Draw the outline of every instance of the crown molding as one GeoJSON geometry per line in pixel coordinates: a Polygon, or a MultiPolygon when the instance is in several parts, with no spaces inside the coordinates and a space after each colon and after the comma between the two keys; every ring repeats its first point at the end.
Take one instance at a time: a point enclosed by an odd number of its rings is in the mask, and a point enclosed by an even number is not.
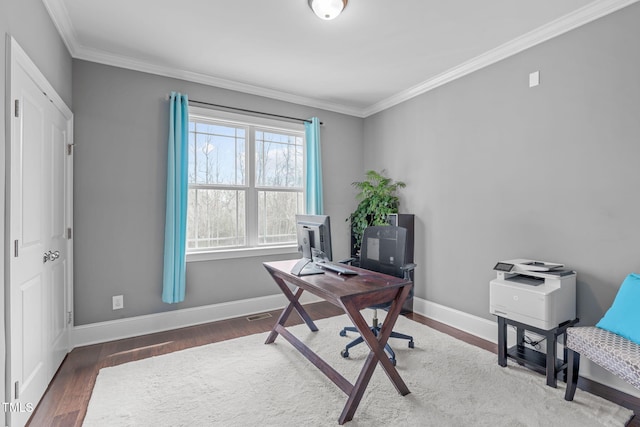
{"type": "Polygon", "coordinates": [[[132,70],[163,76],[240,92],[321,109],[358,117],[362,117],[362,110],[344,105],[306,97],[262,87],[225,79],[201,73],[170,67],[162,66],[152,63],[81,46],[77,46],[74,58],[132,70]]]}
{"type": "Polygon", "coordinates": [[[206,74],[163,66],[86,47],[79,44],[78,38],[63,1],[55,0],[42,0],[72,57],[93,62],[204,84],[221,88],[326,110],[361,118],[365,118],[394,106],[530,48],[635,3],[640,0],[596,0],[581,8],[446,71],[421,83],[365,108],[360,108],[325,101],[225,79],[206,74]]]}
{"type": "Polygon", "coordinates": [[[444,72],[419,84],[372,105],[361,112],[364,118],[406,101],[462,77],[542,43],[637,2],[638,0],[597,0],[592,3],[523,35],[444,72]]]}
{"type": "Polygon", "coordinates": [[[77,40],[78,40],[77,34],[71,20],[67,9],[63,1],[57,0],[42,0],[44,5],[69,52],[72,57],[75,57],[78,44],[77,40]]]}

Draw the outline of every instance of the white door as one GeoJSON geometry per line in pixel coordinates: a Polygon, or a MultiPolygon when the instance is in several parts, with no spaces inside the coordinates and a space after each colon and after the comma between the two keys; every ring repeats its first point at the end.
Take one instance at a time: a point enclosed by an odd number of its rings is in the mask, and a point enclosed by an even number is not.
{"type": "Polygon", "coordinates": [[[48,375],[52,378],[68,351],[68,327],[70,320],[67,310],[67,284],[69,280],[70,243],[67,238],[72,236],[68,234],[67,207],[71,206],[67,201],[68,190],[67,173],[67,168],[70,151],[69,145],[68,122],[62,114],[53,103],[49,103],[51,115],[51,120],[47,120],[47,129],[45,153],[45,164],[43,168],[45,201],[46,207],[43,217],[47,223],[44,229],[47,233],[45,240],[45,247],[48,254],[50,250],[49,260],[43,266],[50,292],[47,302],[49,306],[49,317],[45,322],[45,326],[49,328],[48,333],[48,353],[50,370],[48,375]]]}
{"type": "Polygon", "coordinates": [[[68,326],[67,315],[69,300],[71,241],[66,237],[70,216],[68,199],[71,195],[68,179],[70,163],[66,150],[71,138],[71,112],[59,107],[61,103],[37,69],[14,41],[12,47],[11,92],[11,134],[9,188],[9,231],[10,240],[9,265],[10,295],[8,303],[9,320],[8,349],[10,404],[7,411],[11,426],[21,426],[25,424],[47,387],[68,349],[68,326]]]}

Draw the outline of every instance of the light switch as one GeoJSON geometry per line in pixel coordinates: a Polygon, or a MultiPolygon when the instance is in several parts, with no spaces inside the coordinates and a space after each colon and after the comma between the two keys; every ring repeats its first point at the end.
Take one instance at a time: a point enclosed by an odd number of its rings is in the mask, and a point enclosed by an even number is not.
{"type": "Polygon", "coordinates": [[[529,87],[534,87],[539,85],[540,83],[540,72],[538,71],[536,71],[529,74],[529,87]]]}

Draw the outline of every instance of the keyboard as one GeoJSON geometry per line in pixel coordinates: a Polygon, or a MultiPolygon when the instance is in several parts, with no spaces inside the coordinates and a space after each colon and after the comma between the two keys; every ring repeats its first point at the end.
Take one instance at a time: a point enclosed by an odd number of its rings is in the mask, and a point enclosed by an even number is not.
{"type": "Polygon", "coordinates": [[[316,262],[315,265],[319,268],[327,270],[332,271],[340,275],[357,275],[357,272],[344,266],[343,264],[339,264],[331,262],[316,262]]]}

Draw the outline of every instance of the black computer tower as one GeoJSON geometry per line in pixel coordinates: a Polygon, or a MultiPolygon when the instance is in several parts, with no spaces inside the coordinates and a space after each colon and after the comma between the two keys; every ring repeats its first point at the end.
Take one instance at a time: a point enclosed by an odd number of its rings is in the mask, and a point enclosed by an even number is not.
{"type": "Polygon", "coordinates": [[[402,227],[407,229],[406,254],[407,259],[407,263],[414,263],[414,223],[415,215],[411,214],[389,214],[387,220],[389,225],[402,227]]]}
{"type": "MultiPolygon", "coordinates": [[[[414,225],[415,215],[411,214],[392,214],[388,216],[388,223],[393,226],[398,226],[407,229],[406,252],[407,263],[414,263],[414,225]]],[[[411,294],[404,303],[402,311],[403,314],[413,312],[413,297],[411,294]]],[[[412,271],[411,278],[413,281],[414,275],[412,271]]]]}

